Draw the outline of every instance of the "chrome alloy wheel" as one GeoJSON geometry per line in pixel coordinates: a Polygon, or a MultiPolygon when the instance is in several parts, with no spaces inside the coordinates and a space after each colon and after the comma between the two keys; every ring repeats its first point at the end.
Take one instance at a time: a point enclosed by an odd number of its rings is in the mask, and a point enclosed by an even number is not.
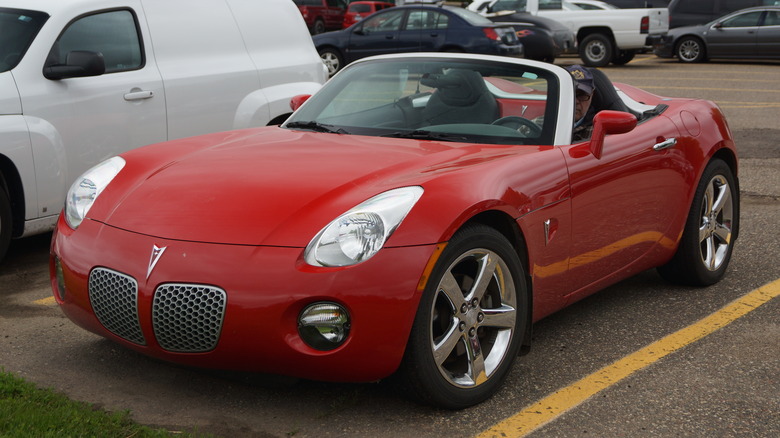
{"type": "Polygon", "coordinates": [[[505,261],[494,252],[483,249],[473,249],[459,256],[449,267],[439,282],[431,311],[430,340],[434,360],[440,374],[452,385],[462,388],[474,388],[486,382],[504,361],[513,339],[518,314],[515,281],[505,261]]]}
{"type": "Polygon", "coordinates": [[[696,39],[692,38],[688,38],[681,42],[677,50],[677,54],[679,58],[683,61],[688,62],[695,62],[699,61],[702,57],[702,48],[701,44],[696,39]]]}
{"type": "Polygon", "coordinates": [[[723,175],[717,174],[710,180],[705,190],[701,208],[701,220],[699,230],[700,256],[703,264],[709,271],[715,271],[719,269],[727,258],[732,239],[732,225],[734,217],[734,203],[728,181],[723,175]]]}

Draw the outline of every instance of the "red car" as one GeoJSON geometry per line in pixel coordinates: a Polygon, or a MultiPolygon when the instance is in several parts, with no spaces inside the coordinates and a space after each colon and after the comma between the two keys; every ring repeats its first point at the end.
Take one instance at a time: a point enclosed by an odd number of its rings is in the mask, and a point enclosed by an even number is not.
{"type": "Polygon", "coordinates": [[[137,149],[105,161],[79,178],[70,189],[51,246],[51,280],[55,298],[68,318],[82,327],[146,355],[191,366],[282,374],[331,381],[374,381],[397,373],[411,394],[428,403],[455,410],[481,402],[497,391],[522,348],[530,343],[533,322],[636,273],[656,267],[667,280],[704,287],[720,280],[725,274],[738,232],[739,204],[736,149],[727,123],[717,105],[705,100],[666,98],[610,81],[594,69],[596,114],[590,140],[571,143],[575,96],[572,77],[560,66],[515,58],[466,54],[398,54],[362,59],[345,68],[314,95],[294,98],[296,111],[284,125],[198,136],[137,149]]]}
{"type": "Polygon", "coordinates": [[[358,1],[350,3],[344,16],[343,24],[342,28],[345,29],[369,15],[377,11],[395,6],[393,3],[374,1],[358,1]]]}
{"type": "Polygon", "coordinates": [[[311,34],[317,34],[325,32],[329,30],[336,30],[341,28],[347,6],[347,0],[293,0],[298,7],[301,14],[311,34]]]}

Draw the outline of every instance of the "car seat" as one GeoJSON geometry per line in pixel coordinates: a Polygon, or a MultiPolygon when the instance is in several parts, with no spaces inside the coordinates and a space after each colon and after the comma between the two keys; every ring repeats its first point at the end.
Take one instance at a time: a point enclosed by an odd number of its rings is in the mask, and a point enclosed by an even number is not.
{"type": "Polygon", "coordinates": [[[631,112],[627,106],[619,96],[611,80],[601,71],[595,68],[587,67],[593,78],[594,84],[596,91],[591,105],[596,111],[609,110],[631,112]]]}
{"type": "Polygon", "coordinates": [[[499,117],[499,107],[495,98],[488,89],[482,76],[476,71],[460,69],[452,69],[443,74],[431,74],[421,79],[422,84],[436,89],[429,100],[423,112],[423,120],[431,125],[461,123],[491,123],[499,117]]]}

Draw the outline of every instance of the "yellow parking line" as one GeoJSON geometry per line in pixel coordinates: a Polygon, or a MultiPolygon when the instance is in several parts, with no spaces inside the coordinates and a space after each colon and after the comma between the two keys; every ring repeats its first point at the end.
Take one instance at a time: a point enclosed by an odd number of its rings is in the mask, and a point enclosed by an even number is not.
{"type": "Polygon", "coordinates": [[[523,437],[557,418],[585,401],[592,396],[666,356],[724,327],[780,295],[780,278],[771,283],[755,290],[736,300],[720,310],[709,316],[601,369],[573,384],[525,408],[517,414],[499,423],[478,435],[478,438],[509,437],[523,437]]]}
{"type": "Polygon", "coordinates": [[[747,92],[768,93],[780,93],[780,89],[756,89],[734,88],[706,87],[695,87],[673,86],[654,86],[642,85],[641,88],[644,89],[670,89],[693,90],[703,90],[726,91],[738,91],[743,93],[747,92]]]}
{"type": "Polygon", "coordinates": [[[48,306],[52,306],[56,305],[56,301],[54,297],[52,296],[49,297],[33,301],[34,304],[48,306]]]}

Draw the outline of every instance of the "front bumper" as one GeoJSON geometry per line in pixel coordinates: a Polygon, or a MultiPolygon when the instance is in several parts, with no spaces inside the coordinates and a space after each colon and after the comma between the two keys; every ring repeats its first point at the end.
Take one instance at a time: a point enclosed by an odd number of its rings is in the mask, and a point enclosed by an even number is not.
{"type": "MultiPolygon", "coordinates": [[[[87,220],[74,232],[60,218],[52,243],[50,268],[54,295],[64,313],[74,322],[84,328],[147,355],[168,361],[197,367],[270,373],[327,381],[373,381],[387,376],[396,370],[402,357],[421,295],[420,279],[435,250],[433,245],[403,248],[385,248],[367,262],[348,268],[314,268],[301,262],[302,248],[225,245],[167,240],[125,231],[87,220]],[[220,319],[212,312],[198,330],[184,334],[195,345],[209,345],[207,340],[197,339],[209,333],[216,337],[215,344],[206,351],[177,351],[163,347],[171,338],[169,331],[188,324],[176,310],[164,315],[167,324],[155,323],[165,311],[155,301],[163,288],[171,298],[170,285],[195,285],[211,291],[224,291],[224,310],[221,321],[208,322],[208,318],[220,319]],[[332,351],[319,351],[307,346],[298,335],[297,318],[304,306],[317,301],[338,302],[351,314],[350,336],[344,344],[332,351]],[[125,304],[111,308],[110,313],[131,326],[128,330],[107,323],[105,314],[96,315],[95,307],[103,313],[89,289],[90,275],[96,272],[110,278],[102,284],[122,283],[136,286],[123,289],[125,304]],[[154,246],[166,249],[149,273],[154,246]]],[[[179,299],[178,307],[202,305],[179,299]]]]}

